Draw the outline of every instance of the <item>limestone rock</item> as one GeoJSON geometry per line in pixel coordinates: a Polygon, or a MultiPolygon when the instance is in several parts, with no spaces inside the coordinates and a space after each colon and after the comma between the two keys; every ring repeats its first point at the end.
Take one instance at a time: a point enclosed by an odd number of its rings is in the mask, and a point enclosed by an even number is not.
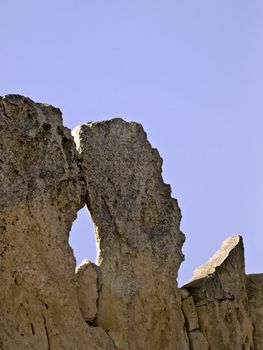
{"type": "Polygon", "coordinates": [[[63,126],[60,110],[51,106],[37,103],[20,95],[8,95],[0,98],[0,350],[7,350],[223,350],[263,350],[263,274],[245,276],[244,268],[244,255],[242,238],[238,235],[228,238],[217,253],[205,264],[195,271],[193,280],[181,289],[177,288],[177,273],[183,258],[181,250],[184,238],[180,230],[181,213],[176,200],[172,198],[170,186],[164,184],[161,174],[162,161],[157,151],[151,147],[142,128],[139,124],[118,119],[97,123],[89,123],[76,129],[75,134],[77,149],[69,129],[63,126]],[[75,260],[68,242],[69,231],[78,211],[86,202],[95,224],[97,241],[100,250],[97,265],[86,261],[75,271],[75,260]]]}
{"type": "Polygon", "coordinates": [[[182,301],[182,308],[186,321],[186,323],[187,331],[191,331],[195,330],[199,328],[198,316],[196,310],[193,298],[194,297],[190,296],[189,297],[182,301]]]}
{"type": "Polygon", "coordinates": [[[0,266],[0,348],[7,350],[29,350],[33,349],[50,350],[58,349],[75,350],[114,349],[111,340],[101,329],[89,327],[83,318],[79,309],[75,279],[75,260],[68,242],[68,235],[73,221],[76,217],[77,210],[83,205],[83,184],[76,161],[76,150],[70,131],[62,125],[61,111],[51,106],[35,103],[29,99],[18,95],[9,95],[0,99],[0,266]]]}
{"type": "Polygon", "coordinates": [[[95,324],[95,320],[97,315],[98,289],[98,277],[97,266],[88,260],[84,260],[81,264],[77,269],[76,273],[77,287],[78,298],[81,312],[84,318],[88,323],[95,324]]]}
{"type": "Polygon", "coordinates": [[[247,276],[247,286],[249,305],[249,309],[254,328],[254,334],[253,332],[255,350],[263,350],[263,274],[251,274],[247,276]]]}
{"type": "Polygon", "coordinates": [[[181,296],[181,300],[184,300],[190,296],[190,293],[184,288],[179,288],[179,291],[181,296]]]}
{"type": "Polygon", "coordinates": [[[83,125],[75,130],[74,134],[79,153],[79,160],[87,186],[86,202],[96,227],[97,241],[100,249],[98,262],[101,275],[101,290],[99,294],[98,313],[98,323],[113,339],[117,349],[134,350],[145,349],[180,350],[189,349],[183,326],[183,316],[181,310],[181,298],[177,288],[177,272],[183,258],[181,250],[184,239],[179,227],[181,218],[181,214],[176,200],[171,198],[171,187],[164,184],[161,175],[162,161],[156,149],[151,148],[142,127],[136,123],[116,119],[108,121],[83,125]]]}
{"type": "Polygon", "coordinates": [[[205,264],[195,271],[193,280],[188,284],[185,287],[194,298],[199,319],[200,329],[206,338],[212,350],[217,350],[226,349],[230,350],[235,349],[253,349],[253,328],[248,310],[248,303],[246,289],[246,278],[244,268],[244,253],[242,236],[232,236],[225,240],[220,250],[205,264]]]}
{"type": "Polygon", "coordinates": [[[198,330],[195,330],[188,333],[188,335],[189,337],[191,350],[211,350],[214,348],[210,348],[208,343],[206,339],[202,333],[198,330]]]}

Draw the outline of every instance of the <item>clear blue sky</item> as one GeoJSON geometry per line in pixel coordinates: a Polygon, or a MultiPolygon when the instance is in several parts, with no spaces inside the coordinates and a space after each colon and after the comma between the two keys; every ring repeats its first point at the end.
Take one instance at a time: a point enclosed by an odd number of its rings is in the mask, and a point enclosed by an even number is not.
{"type": "MultiPolygon", "coordinates": [[[[2,0],[0,28],[1,35],[0,56],[0,94],[17,93],[31,97],[35,101],[51,103],[63,111],[65,125],[71,128],[83,122],[107,119],[116,116],[142,123],[153,146],[158,148],[164,160],[163,176],[166,182],[172,185],[174,195],[179,201],[183,216],[182,227],[187,239],[184,248],[186,260],[182,265],[179,279],[181,283],[190,278],[193,269],[208,259],[220,245],[223,239],[232,234],[242,234],[245,242],[247,272],[263,272],[263,136],[263,0],[180,0],[131,0],[78,0],[74,1],[50,0],[2,0]]],[[[71,241],[78,263],[85,257],[94,259],[95,251],[92,226],[86,213],[82,211],[73,226],[71,241]]]]}

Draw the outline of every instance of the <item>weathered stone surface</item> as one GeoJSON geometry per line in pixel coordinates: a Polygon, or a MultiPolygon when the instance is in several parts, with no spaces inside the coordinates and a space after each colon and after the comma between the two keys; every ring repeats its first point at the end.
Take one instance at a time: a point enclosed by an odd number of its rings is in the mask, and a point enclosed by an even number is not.
{"type": "Polygon", "coordinates": [[[141,126],[134,122],[128,123],[118,118],[107,122],[90,123],[77,128],[74,133],[80,156],[80,162],[87,186],[86,202],[96,227],[96,234],[100,249],[98,262],[101,273],[101,290],[99,294],[98,315],[98,324],[107,331],[114,341],[117,349],[145,349],[180,350],[189,349],[183,326],[183,316],[181,310],[181,300],[176,281],[178,269],[183,258],[181,251],[184,237],[179,228],[181,216],[176,200],[172,199],[170,186],[164,184],[161,175],[162,162],[157,150],[152,149],[141,126]]]}
{"type": "Polygon", "coordinates": [[[263,274],[251,274],[247,276],[247,287],[250,313],[254,328],[254,334],[253,332],[255,350],[263,350],[263,274]]]}
{"type": "Polygon", "coordinates": [[[190,295],[190,293],[184,288],[179,288],[180,296],[181,294],[181,299],[183,300],[189,297],[190,295]]]}
{"type": "Polygon", "coordinates": [[[190,296],[189,297],[182,301],[182,308],[186,321],[186,325],[187,331],[191,331],[195,330],[199,328],[198,316],[196,310],[193,298],[194,297],[190,296]]]}
{"type": "Polygon", "coordinates": [[[112,343],[108,336],[100,328],[90,328],[83,318],[79,309],[75,278],[75,259],[67,241],[72,221],[76,218],[76,212],[82,205],[83,182],[79,180],[79,169],[75,161],[76,155],[74,142],[69,130],[62,125],[61,112],[57,109],[48,105],[34,103],[29,99],[15,94],[0,98],[0,277],[0,348],[7,350],[45,349],[50,350],[61,349],[76,350],[113,349],[112,343]]]}
{"type": "Polygon", "coordinates": [[[196,330],[188,333],[189,338],[190,342],[190,346],[191,350],[211,350],[214,348],[210,348],[208,343],[206,339],[202,333],[198,330],[196,330]]]}
{"type": "Polygon", "coordinates": [[[263,274],[245,276],[243,244],[241,236],[233,236],[226,240],[220,250],[204,265],[195,271],[193,280],[178,290],[176,281],[178,269],[183,258],[181,251],[184,237],[180,230],[181,213],[176,201],[171,198],[170,187],[164,184],[161,175],[161,160],[157,151],[151,147],[141,126],[118,119],[105,122],[86,124],[76,130],[77,153],[70,131],[63,126],[60,111],[52,106],[35,103],[29,99],[18,95],[0,96],[0,350],[7,350],[171,350],[263,350],[263,274]],[[68,242],[69,231],[78,211],[86,202],[96,226],[97,243],[100,249],[98,262],[99,266],[86,261],[75,271],[75,260],[68,242]]]}
{"type": "Polygon", "coordinates": [[[221,248],[206,264],[194,271],[194,279],[188,284],[185,287],[194,298],[199,319],[200,329],[206,338],[212,350],[230,349],[253,349],[253,328],[248,310],[248,303],[246,289],[246,278],[244,270],[244,254],[242,236],[232,236],[225,240],[221,248]]]}
{"type": "Polygon", "coordinates": [[[97,271],[98,267],[94,264],[88,260],[84,260],[81,264],[77,269],[76,273],[77,287],[78,298],[81,312],[85,320],[89,323],[94,324],[96,319],[97,313],[98,291],[98,273],[97,271]]]}

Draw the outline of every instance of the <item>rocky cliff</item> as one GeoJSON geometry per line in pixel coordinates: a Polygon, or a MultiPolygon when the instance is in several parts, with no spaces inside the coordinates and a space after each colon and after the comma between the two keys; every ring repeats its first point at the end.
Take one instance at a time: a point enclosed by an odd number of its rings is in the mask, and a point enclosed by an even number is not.
{"type": "Polygon", "coordinates": [[[19,95],[9,95],[0,98],[0,258],[0,350],[28,349],[55,350],[93,350],[100,349],[133,350],[139,349],[176,350],[263,349],[263,275],[245,275],[243,242],[240,236],[231,237],[224,242],[220,250],[203,266],[196,270],[192,281],[182,288],[177,287],[177,273],[183,259],[182,248],[184,236],[180,229],[181,214],[176,200],[172,198],[170,186],[164,183],[161,174],[162,161],[157,150],[152,148],[141,125],[119,119],[96,123],[88,123],[75,129],[72,136],[70,130],[63,126],[61,112],[52,106],[38,103],[19,95]],[[95,224],[99,258],[97,264],[86,261],[75,270],[75,260],[68,242],[69,232],[78,210],[86,204],[95,224]]]}

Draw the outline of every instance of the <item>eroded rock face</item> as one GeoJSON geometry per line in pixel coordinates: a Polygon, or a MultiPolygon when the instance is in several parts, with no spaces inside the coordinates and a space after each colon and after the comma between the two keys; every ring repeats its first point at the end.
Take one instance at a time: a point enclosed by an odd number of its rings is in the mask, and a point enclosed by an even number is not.
{"type": "Polygon", "coordinates": [[[98,266],[97,266],[88,260],[84,260],[77,269],[76,273],[77,287],[77,291],[80,309],[82,314],[85,321],[92,325],[96,324],[97,311],[98,295],[99,288],[98,275],[98,266]]]}
{"type": "Polygon", "coordinates": [[[250,313],[254,328],[254,332],[253,333],[255,350],[263,350],[263,274],[251,274],[247,276],[247,288],[249,304],[250,313]]]}
{"type": "Polygon", "coordinates": [[[75,278],[75,260],[68,242],[68,235],[72,222],[76,217],[77,210],[82,206],[83,182],[79,180],[79,169],[75,161],[76,157],[75,145],[69,130],[63,127],[60,111],[52,106],[34,103],[29,99],[15,95],[0,98],[0,178],[1,182],[0,193],[0,336],[0,348],[6,350],[23,349],[81,349],[85,350],[112,348],[110,339],[101,329],[91,328],[87,325],[81,314],[78,302],[75,278]]]}
{"type": "Polygon", "coordinates": [[[183,350],[188,348],[188,343],[185,335],[179,295],[176,281],[178,269],[183,258],[181,251],[184,237],[179,228],[181,216],[176,200],[172,199],[170,186],[164,184],[161,175],[161,159],[157,151],[151,147],[141,126],[134,122],[128,123],[118,118],[110,121],[86,124],[75,130],[74,134],[80,155],[79,159],[87,187],[86,202],[96,227],[96,232],[100,250],[98,262],[101,273],[101,290],[99,294],[98,313],[98,324],[107,331],[114,341],[117,349],[160,349],[164,350],[173,349],[183,350]]]}
{"type": "MultiPolygon", "coordinates": [[[[232,236],[225,240],[221,248],[206,264],[195,270],[193,279],[188,285],[184,286],[194,299],[195,305],[199,320],[200,330],[205,337],[211,349],[216,350],[226,349],[230,350],[235,349],[253,349],[253,328],[248,308],[248,301],[246,289],[246,279],[244,267],[244,252],[242,238],[241,236],[232,236]]],[[[193,333],[189,338],[193,340],[193,333]]]]}
{"type": "Polygon", "coordinates": [[[186,328],[188,332],[195,331],[193,330],[199,329],[199,324],[198,317],[195,306],[194,301],[192,296],[190,296],[188,297],[182,301],[182,310],[185,317],[186,323],[186,328]]]}
{"type": "Polygon", "coordinates": [[[0,96],[0,350],[7,350],[170,350],[263,350],[263,274],[245,276],[243,243],[241,236],[234,236],[227,239],[217,253],[204,265],[195,271],[193,280],[182,288],[177,289],[177,272],[183,257],[181,252],[184,236],[180,230],[181,213],[176,201],[172,199],[170,187],[164,184],[161,175],[161,159],[157,151],[151,147],[141,126],[135,123],[128,123],[120,119],[82,125],[75,132],[78,151],[69,130],[62,125],[61,112],[52,106],[35,103],[29,99],[18,95],[0,96]],[[75,260],[68,242],[69,231],[78,211],[86,202],[95,224],[99,252],[98,265],[86,261],[75,271],[75,260]]]}
{"type": "Polygon", "coordinates": [[[211,349],[205,337],[201,331],[199,330],[189,331],[188,335],[190,343],[190,349],[193,350],[209,350],[211,349]]]}

